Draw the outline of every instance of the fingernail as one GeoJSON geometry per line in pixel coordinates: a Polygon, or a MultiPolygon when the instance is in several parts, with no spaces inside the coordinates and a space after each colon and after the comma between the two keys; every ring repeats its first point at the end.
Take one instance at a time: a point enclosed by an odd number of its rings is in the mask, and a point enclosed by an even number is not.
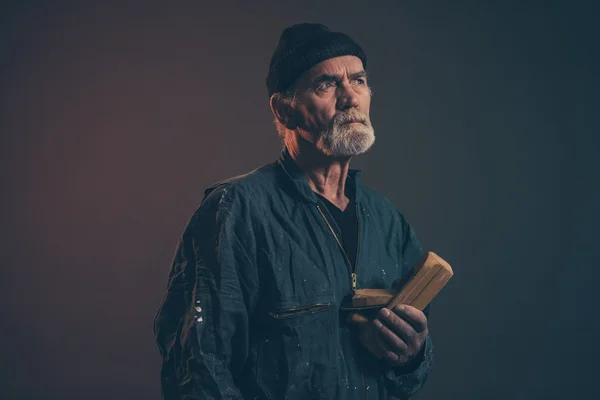
{"type": "Polygon", "coordinates": [[[405,308],[404,306],[400,305],[398,306],[396,306],[396,310],[399,312],[403,312],[405,308]]]}
{"type": "Polygon", "coordinates": [[[390,312],[387,308],[383,308],[381,312],[383,316],[387,316],[385,317],[389,316],[390,312]]]}

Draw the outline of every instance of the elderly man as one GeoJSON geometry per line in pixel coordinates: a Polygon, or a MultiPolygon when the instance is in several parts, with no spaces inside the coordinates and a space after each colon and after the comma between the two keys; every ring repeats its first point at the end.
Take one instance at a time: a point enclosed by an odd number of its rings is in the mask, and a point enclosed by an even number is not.
{"type": "Polygon", "coordinates": [[[163,399],[367,399],[408,398],[423,386],[433,360],[433,347],[428,335],[427,308],[424,313],[406,304],[392,310],[384,308],[358,327],[351,324],[343,306],[358,288],[387,288],[406,275],[423,253],[418,240],[407,220],[388,199],[360,183],[360,172],[349,168],[351,158],[368,150],[374,142],[374,133],[369,117],[371,93],[367,81],[367,58],[360,46],[345,34],[331,31],[321,24],[298,24],[284,30],[271,61],[267,82],[271,108],[285,147],[279,160],[246,174],[220,182],[206,190],[203,202],[190,219],[176,250],[169,276],[168,289],[155,320],[155,335],[163,358],[162,379],[163,399]]]}

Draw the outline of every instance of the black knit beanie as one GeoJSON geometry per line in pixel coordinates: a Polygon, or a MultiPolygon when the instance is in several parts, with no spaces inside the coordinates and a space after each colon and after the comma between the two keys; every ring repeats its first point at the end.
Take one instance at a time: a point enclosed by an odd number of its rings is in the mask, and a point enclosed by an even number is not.
{"type": "Polygon", "coordinates": [[[269,71],[266,82],[270,98],[273,93],[282,92],[292,85],[301,74],[317,64],[327,59],[347,55],[353,55],[361,58],[365,71],[367,66],[367,58],[362,48],[346,34],[339,32],[332,32],[325,25],[312,23],[303,23],[294,25],[283,30],[278,44],[271,59],[269,71]]]}

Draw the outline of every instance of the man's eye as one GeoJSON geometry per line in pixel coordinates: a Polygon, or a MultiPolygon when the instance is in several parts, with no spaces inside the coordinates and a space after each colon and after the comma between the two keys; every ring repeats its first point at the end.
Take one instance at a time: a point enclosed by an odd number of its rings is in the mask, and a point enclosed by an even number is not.
{"type": "Polygon", "coordinates": [[[321,89],[329,89],[333,87],[335,87],[335,82],[331,81],[325,81],[327,82],[323,82],[320,86],[321,89]]]}
{"type": "Polygon", "coordinates": [[[365,83],[364,79],[360,78],[359,79],[355,79],[354,82],[358,83],[360,85],[364,85],[365,83]]]}

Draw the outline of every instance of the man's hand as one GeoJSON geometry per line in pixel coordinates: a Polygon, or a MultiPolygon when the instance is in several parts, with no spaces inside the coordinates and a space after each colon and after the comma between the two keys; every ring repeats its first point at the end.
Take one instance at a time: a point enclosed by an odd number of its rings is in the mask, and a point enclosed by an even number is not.
{"type": "Polygon", "coordinates": [[[378,317],[373,322],[379,336],[382,340],[382,350],[384,350],[383,358],[389,362],[392,366],[399,366],[406,365],[418,355],[422,348],[428,335],[428,322],[426,317],[423,312],[409,305],[400,305],[391,310],[385,308],[381,309],[378,317]]]}
{"type": "Polygon", "coordinates": [[[351,321],[360,328],[360,339],[363,344],[376,358],[386,360],[392,367],[409,366],[422,349],[428,334],[428,326],[427,319],[423,312],[409,305],[400,305],[392,310],[381,308],[377,318],[370,320],[359,314],[351,314],[351,321]]]}

